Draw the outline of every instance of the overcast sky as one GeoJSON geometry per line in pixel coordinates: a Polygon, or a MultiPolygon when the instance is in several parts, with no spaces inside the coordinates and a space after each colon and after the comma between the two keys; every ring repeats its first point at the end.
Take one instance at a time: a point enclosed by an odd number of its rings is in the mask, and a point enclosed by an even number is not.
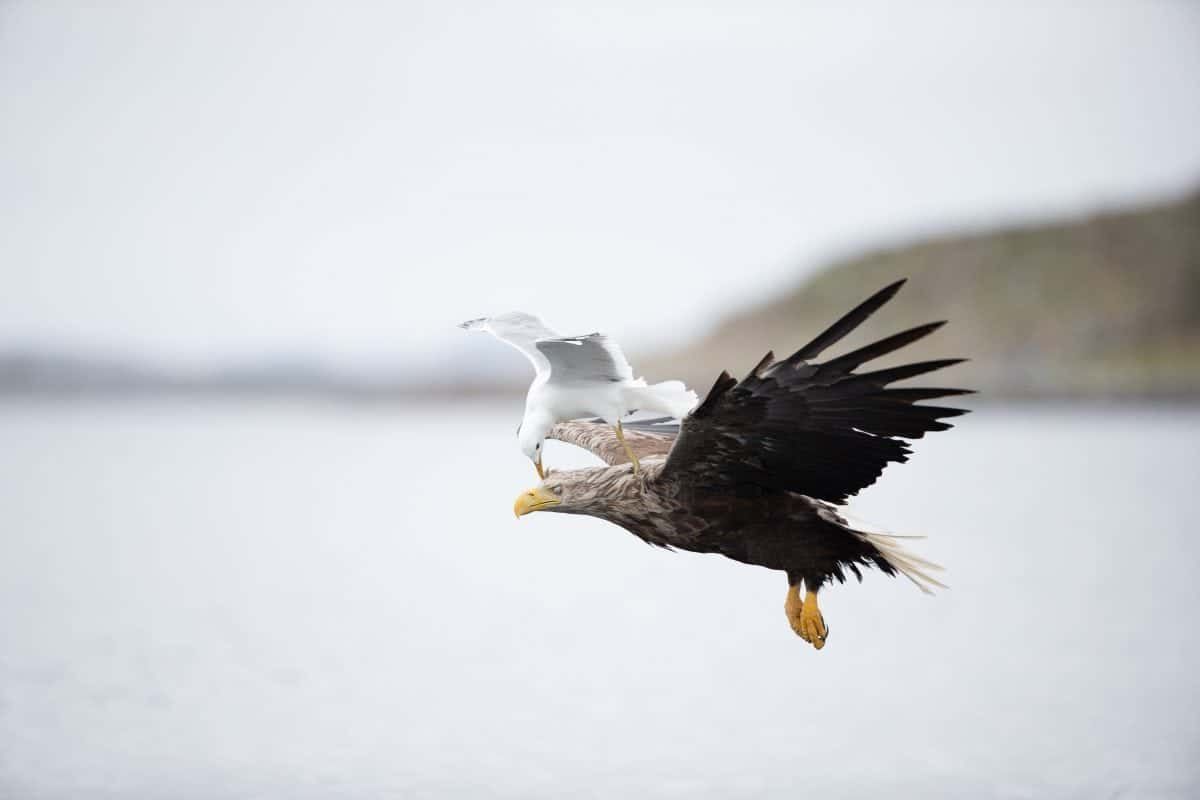
{"type": "Polygon", "coordinates": [[[367,359],[443,344],[461,319],[513,309],[538,312],[567,333],[603,328],[622,337],[634,352],[698,333],[724,310],[788,285],[831,254],[954,228],[1068,213],[1176,193],[1200,182],[1200,4],[1136,2],[1078,4],[837,4],[801,10],[796,3],[689,6],[648,2],[551,4],[258,4],[17,2],[0,4],[0,345],[35,342],[144,351],[159,357],[199,360],[266,351],[367,359]]]}

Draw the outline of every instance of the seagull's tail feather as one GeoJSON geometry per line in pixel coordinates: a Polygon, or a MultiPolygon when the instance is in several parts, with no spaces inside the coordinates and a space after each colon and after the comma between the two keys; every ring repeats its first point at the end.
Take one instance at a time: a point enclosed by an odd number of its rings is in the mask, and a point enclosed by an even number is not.
{"type": "Polygon", "coordinates": [[[649,385],[632,385],[625,388],[625,404],[628,409],[663,414],[682,419],[699,402],[695,392],[688,389],[682,381],[673,380],[649,385]]]}

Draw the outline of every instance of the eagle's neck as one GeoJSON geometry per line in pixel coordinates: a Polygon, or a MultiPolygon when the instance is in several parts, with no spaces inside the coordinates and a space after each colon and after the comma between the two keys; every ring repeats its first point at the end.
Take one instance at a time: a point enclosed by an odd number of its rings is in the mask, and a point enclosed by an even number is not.
{"type": "Polygon", "coordinates": [[[665,545],[668,534],[679,509],[678,504],[672,501],[668,484],[661,479],[664,461],[658,459],[642,463],[642,475],[634,477],[630,464],[625,464],[582,471],[588,473],[574,489],[570,509],[563,508],[559,510],[596,517],[612,523],[653,544],[665,545]]]}

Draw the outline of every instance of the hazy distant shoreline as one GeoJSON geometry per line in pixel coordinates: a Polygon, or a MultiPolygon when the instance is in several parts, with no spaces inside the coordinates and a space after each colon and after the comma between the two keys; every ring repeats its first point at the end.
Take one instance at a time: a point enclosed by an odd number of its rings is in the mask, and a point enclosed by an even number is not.
{"type": "MultiPolygon", "coordinates": [[[[935,319],[949,319],[946,329],[906,350],[908,359],[967,357],[970,361],[954,368],[942,379],[978,391],[991,400],[1191,403],[1200,399],[1200,192],[1180,200],[1085,218],[944,238],[872,253],[833,265],[796,286],[784,289],[762,306],[735,310],[710,333],[673,352],[635,360],[640,372],[654,380],[682,378],[703,394],[722,369],[741,376],[770,348],[778,354],[789,352],[871,292],[903,276],[911,281],[895,300],[863,326],[863,336],[876,338],[935,319]]],[[[129,355],[100,356],[32,347],[0,349],[0,397],[318,397],[358,402],[407,402],[482,396],[518,396],[525,390],[528,368],[495,349],[467,349],[466,340],[456,349],[364,367],[309,356],[263,357],[200,369],[175,369],[129,355]]]]}
{"type": "Polygon", "coordinates": [[[1002,228],[990,232],[931,238],[923,242],[869,253],[832,265],[756,307],[733,312],[706,337],[645,364],[649,377],[676,376],[697,384],[724,367],[739,376],[771,346],[777,355],[790,352],[872,291],[903,277],[910,280],[897,297],[840,346],[853,347],[932,320],[949,320],[944,329],[904,350],[904,360],[966,357],[967,362],[950,368],[940,380],[975,389],[988,397],[1037,399],[1172,400],[1200,398],[1200,191],[1181,198],[1130,210],[1113,211],[1062,221],[1002,228]]]}

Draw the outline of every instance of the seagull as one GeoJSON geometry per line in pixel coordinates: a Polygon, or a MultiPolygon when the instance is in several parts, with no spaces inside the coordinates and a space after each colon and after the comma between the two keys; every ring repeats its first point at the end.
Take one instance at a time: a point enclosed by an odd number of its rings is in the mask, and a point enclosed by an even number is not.
{"type": "Polygon", "coordinates": [[[544,440],[557,423],[586,417],[598,418],[612,427],[636,474],[641,470],[638,458],[625,440],[621,419],[636,410],[682,418],[697,404],[698,396],[680,381],[668,381],[652,384],[634,376],[632,369],[617,343],[602,333],[563,337],[548,327],[536,316],[522,312],[510,312],[496,316],[473,319],[459,324],[462,329],[489,333],[522,353],[534,365],[535,375],[527,393],[524,416],[517,432],[520,449],[533,463],[541,480],[548,474],[543,464],[542,451],[544,440]]]}

